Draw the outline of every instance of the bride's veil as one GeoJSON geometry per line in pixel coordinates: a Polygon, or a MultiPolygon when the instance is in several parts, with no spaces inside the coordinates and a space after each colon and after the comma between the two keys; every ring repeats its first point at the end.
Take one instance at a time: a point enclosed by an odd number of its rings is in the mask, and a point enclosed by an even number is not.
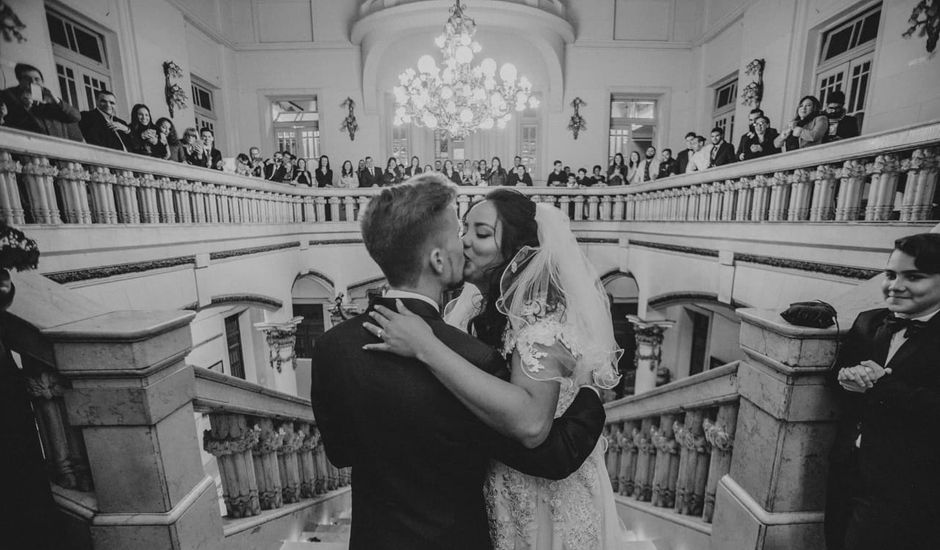
{"type": "Polygon", "coordinates": [[[570,343],[577,363],[571,379],[580,384],[592,382],[599,387],[612,388],[620,381],[617,364],[622,353],[614,338],[608,297],[592,264],[580,248],[569,226],[569,220],[559,209],[547,204],[540,203],[536,205],[539,247],[523,247],[515,256],[502,275],[500,283],[501,294],[496,307],[508,317],[512,330],[517,332],[540,317],[539,307],[546,307],[553,311],[561,311],[566,340],[570,343]]]}

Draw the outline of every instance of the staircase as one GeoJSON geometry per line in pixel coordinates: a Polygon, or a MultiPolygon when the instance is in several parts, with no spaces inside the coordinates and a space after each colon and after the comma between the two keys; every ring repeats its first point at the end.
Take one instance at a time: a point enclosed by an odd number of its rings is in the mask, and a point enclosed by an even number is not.
{"type": "MultiPolygon", "coordinates": [[[[280,550],[348,550],[351,525],[351,518],[341,518],[329,524],[317,524],[307,525],[297,541],[285,542],[280,550]]],[[[673,550],[665,541],[639,540],[633,531],[626,531],[624,538],[624,544],[616,549],[603,549],[607,550],[673,550]]]]}

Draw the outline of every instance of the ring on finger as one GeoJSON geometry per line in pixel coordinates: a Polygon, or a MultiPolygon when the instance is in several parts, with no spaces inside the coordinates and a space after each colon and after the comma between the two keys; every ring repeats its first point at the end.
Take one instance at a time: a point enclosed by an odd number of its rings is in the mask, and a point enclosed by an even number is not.
{"type": "Polygon", "coordinates": [[[379,328],[378,330],[377,328],[376,335],[377,337],[384,340],[384,336],[385,334],[383,329],[379,328]]]}

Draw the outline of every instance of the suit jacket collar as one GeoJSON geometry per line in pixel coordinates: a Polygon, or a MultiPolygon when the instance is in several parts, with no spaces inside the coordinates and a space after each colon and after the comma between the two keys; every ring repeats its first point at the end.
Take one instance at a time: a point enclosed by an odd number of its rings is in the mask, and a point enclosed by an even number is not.
{"type": "MultiPolygon", "coordinates": [[[[417,298],[399,298],[409,310],[426,320],[441,320],[441,314],[429,303],[417,298]]],[[[377,304],[388,308],[394,311],[398,311],[395,304],[396,298],[375,297],[370,304],[370,310],[377,304]]]]}

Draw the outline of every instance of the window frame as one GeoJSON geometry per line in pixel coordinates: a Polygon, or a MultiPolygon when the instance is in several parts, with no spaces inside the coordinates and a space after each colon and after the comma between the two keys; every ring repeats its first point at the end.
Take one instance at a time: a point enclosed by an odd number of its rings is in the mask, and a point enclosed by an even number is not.
{"type": "MultiPolygon", "coordinates": [[[[619,152],[625,156],[625,162],[629,162],[630,150],[622,151],[624,144],[636,143],[639,141],[634,138],[635,126],[652,126],[652,134],[649,139],[649,145],[656,147],[659,134],[661,130],[660,126],[664,120],[665,115],[662,111],[665,98],[660,95],[621,93],[611,93],[609,97],[608,114],[609,125],[608,132],[608,164],[612,163],[614,156],[619,152]],[[654,116],[650,118],[624,117],[613,117],[613,103],[618,102],[631,102],[650,102],[654,104],[653,110],[654,116]],[[620,149],[615,150],[615,143],[621,144],[620,149]]],[[[644,151],[637,149],[642,158],[644,151]]]]}
{"type": "Polygon", "coordinates": [[[275,151],[289,151],[297,157],[305,159],[309,167],[311,162],[319,158],[322,151],[320,124],[319,99],[317,94],[307,94],[291,95],[283,94],[267,98],[267,115],[272,127],[272,143],[275,151]],[[274,104],[281,102],[294,102],[297,101],[313,101],[317,111],[302,110],[298,113],[314,113],[315,115],[312,120],[290,121],[275,121],[274,104]],[[282,139],[294,144],[292,149],[285,148],[281,145],[282,139]],[[310,142],[312,151],[306,150],[305,142],[310,142]],[[304,135],[308,132],[313,132],[312,136],[304,135]],[[312,153],[308,157],[302,153],[312,153]]]}
{"type": "Polygon", "coordinates": [[[713,86],[712,115],[712,128],[718,127],[723,129],[727,140],[731,140],[733,135],[739,88],[739,76],[737,72],[723,79],[713,86]],[[728,102],[722,105],[719,105],[720,94],[725,90],[730,90],[728,102]]]}

